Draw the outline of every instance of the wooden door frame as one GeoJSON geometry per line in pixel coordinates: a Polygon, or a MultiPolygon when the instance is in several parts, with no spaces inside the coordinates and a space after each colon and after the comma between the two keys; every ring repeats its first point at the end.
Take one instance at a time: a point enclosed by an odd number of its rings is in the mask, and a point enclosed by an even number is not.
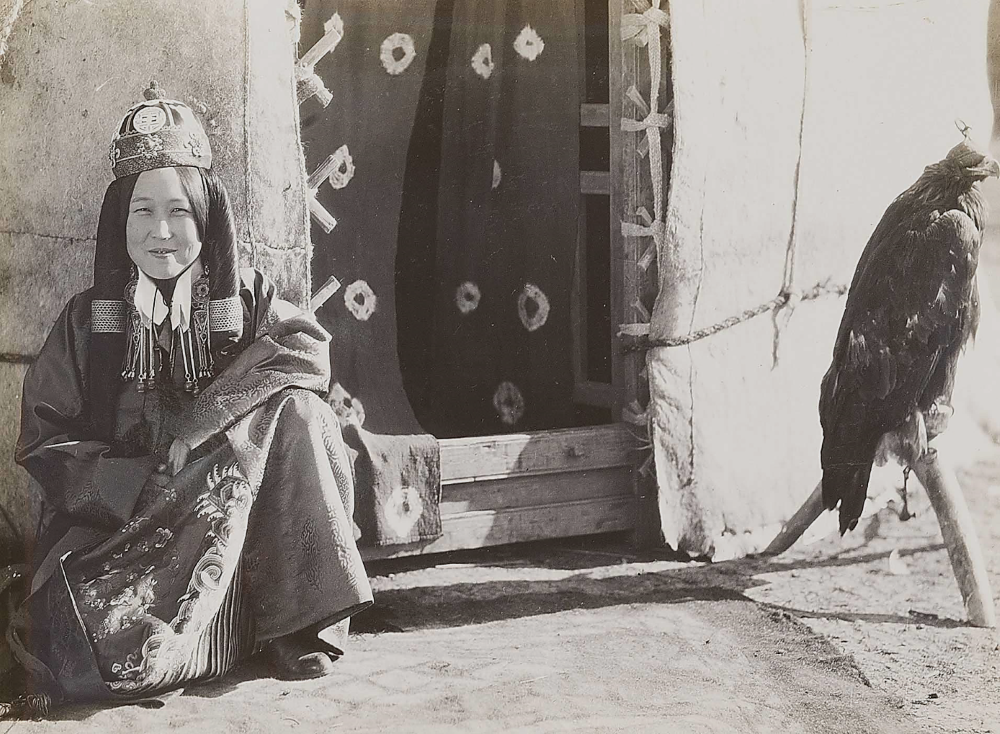
{"type": "MultiPolygon", "coordinates": [[[[612,324],[616,330],[622,325],[649,319],[642,305],[642,284],[648,273],[639,265],[642,255],[651,238],[623,235],[621,222],[634,221],[637,208],[651,196],[650,183],[641,176],[646,163],[639,151],[640,133],[623,131],[618,121],[636,117],[635,106],[626,102],[628,89],[638,83],[646,50],[636,44],[622,42],[621,21],[623,14],[637,12],[631,0],[609,0],[609,101],[611,164],[611,296],[612,324]]],[[[660,544],[661,535],[654,463],[648,454],[652,451],[649,421],[641,419],[649,402],[649,390],[645,351],[624,352],[616,335],[612,351],[613,419],[625,425],[632,425],[647,444],[647,450],[636,456],[633,477],[638,522],[634,530],[634,543],[641,547],[660,544]]]]}

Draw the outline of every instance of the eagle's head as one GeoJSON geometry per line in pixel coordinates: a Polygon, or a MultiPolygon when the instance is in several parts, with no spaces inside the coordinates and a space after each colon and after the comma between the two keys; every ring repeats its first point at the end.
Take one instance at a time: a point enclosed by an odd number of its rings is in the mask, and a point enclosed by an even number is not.
{"type": "Polygon", "coordinates": [[[942,167],[949,175],[966,183],[974,183],[990,177],[1000,177],[1000,163],[994,158],[978,149],[967,135],[964,140],[950,150],[946,157],[942,162],[942,167]]]}

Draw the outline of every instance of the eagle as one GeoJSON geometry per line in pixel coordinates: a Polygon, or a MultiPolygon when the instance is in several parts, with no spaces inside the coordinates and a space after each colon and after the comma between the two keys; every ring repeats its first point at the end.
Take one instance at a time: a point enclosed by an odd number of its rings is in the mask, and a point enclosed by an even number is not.
{"type": "Polygon", "coordinates": [[[974,336],[980,319],[976,271],[987,216],[986,201],[978,183],[991,176],[1000,178],[1000,163],[977,148],[964,129],[965,139],[950,150],[944,159],[927,167],[916,181],[890,204],[871,236],[858,262],[834,345],[832,362],[821,382],[819,409],[823,438],[821,452],[823,504],[830,511],[838,506],[841,535],[854,528],[864,508],[872,465],[893,457],[904,466],[904,475],[928,452],[928,442],[946,427],[958,360],[967,341],[974,336]]]}

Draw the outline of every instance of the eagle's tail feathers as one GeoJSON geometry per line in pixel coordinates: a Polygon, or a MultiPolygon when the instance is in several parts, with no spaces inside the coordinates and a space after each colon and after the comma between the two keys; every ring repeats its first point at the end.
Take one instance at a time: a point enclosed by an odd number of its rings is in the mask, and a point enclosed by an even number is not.
{"type": "Polygon", "coordinates": [[[824,470],[822,484],[824,506],[829,510],[835,509],[839,502],[840,508],[839,517],[841,535],[855,528],[864,508],[872,466],[872,460],[862,463],[849,463],[829,467],[824,470]]]}

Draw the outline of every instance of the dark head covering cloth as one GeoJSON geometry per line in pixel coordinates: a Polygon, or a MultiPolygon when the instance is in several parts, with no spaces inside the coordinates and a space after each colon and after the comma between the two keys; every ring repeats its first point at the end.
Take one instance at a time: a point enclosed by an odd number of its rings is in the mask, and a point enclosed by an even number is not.
{"type": "Polygon", "coordinates": [[[144,171],[167,167],[187,167],[193,173],[180,176],[192,202],[202,241],[201,261],[208,273],[209,290],[208,329],[212,361],[217,374],[233,357],[222,352],[240,341],[248,315],[239,298],[239,274],[235,227],[227,191],[211,167],[212,158],[208,138],[190,107],[179,101],[167,99],[154,81],[144,94],[146,100],[130,108],[116,131],[109,155],[115,177],[106,191],[99,219],[94,265],[94,281],[87,385],[90,407],[90,422],[98,437],[111,442],[114,437],[116,401],[127,379],[122,376],[128,345],[139,323],[133,300],[135,267],[127,252],[126,228],[130,199],[138,176],[144,171]],[[192,188],[203,186],[203,196],[192,188]]]}

